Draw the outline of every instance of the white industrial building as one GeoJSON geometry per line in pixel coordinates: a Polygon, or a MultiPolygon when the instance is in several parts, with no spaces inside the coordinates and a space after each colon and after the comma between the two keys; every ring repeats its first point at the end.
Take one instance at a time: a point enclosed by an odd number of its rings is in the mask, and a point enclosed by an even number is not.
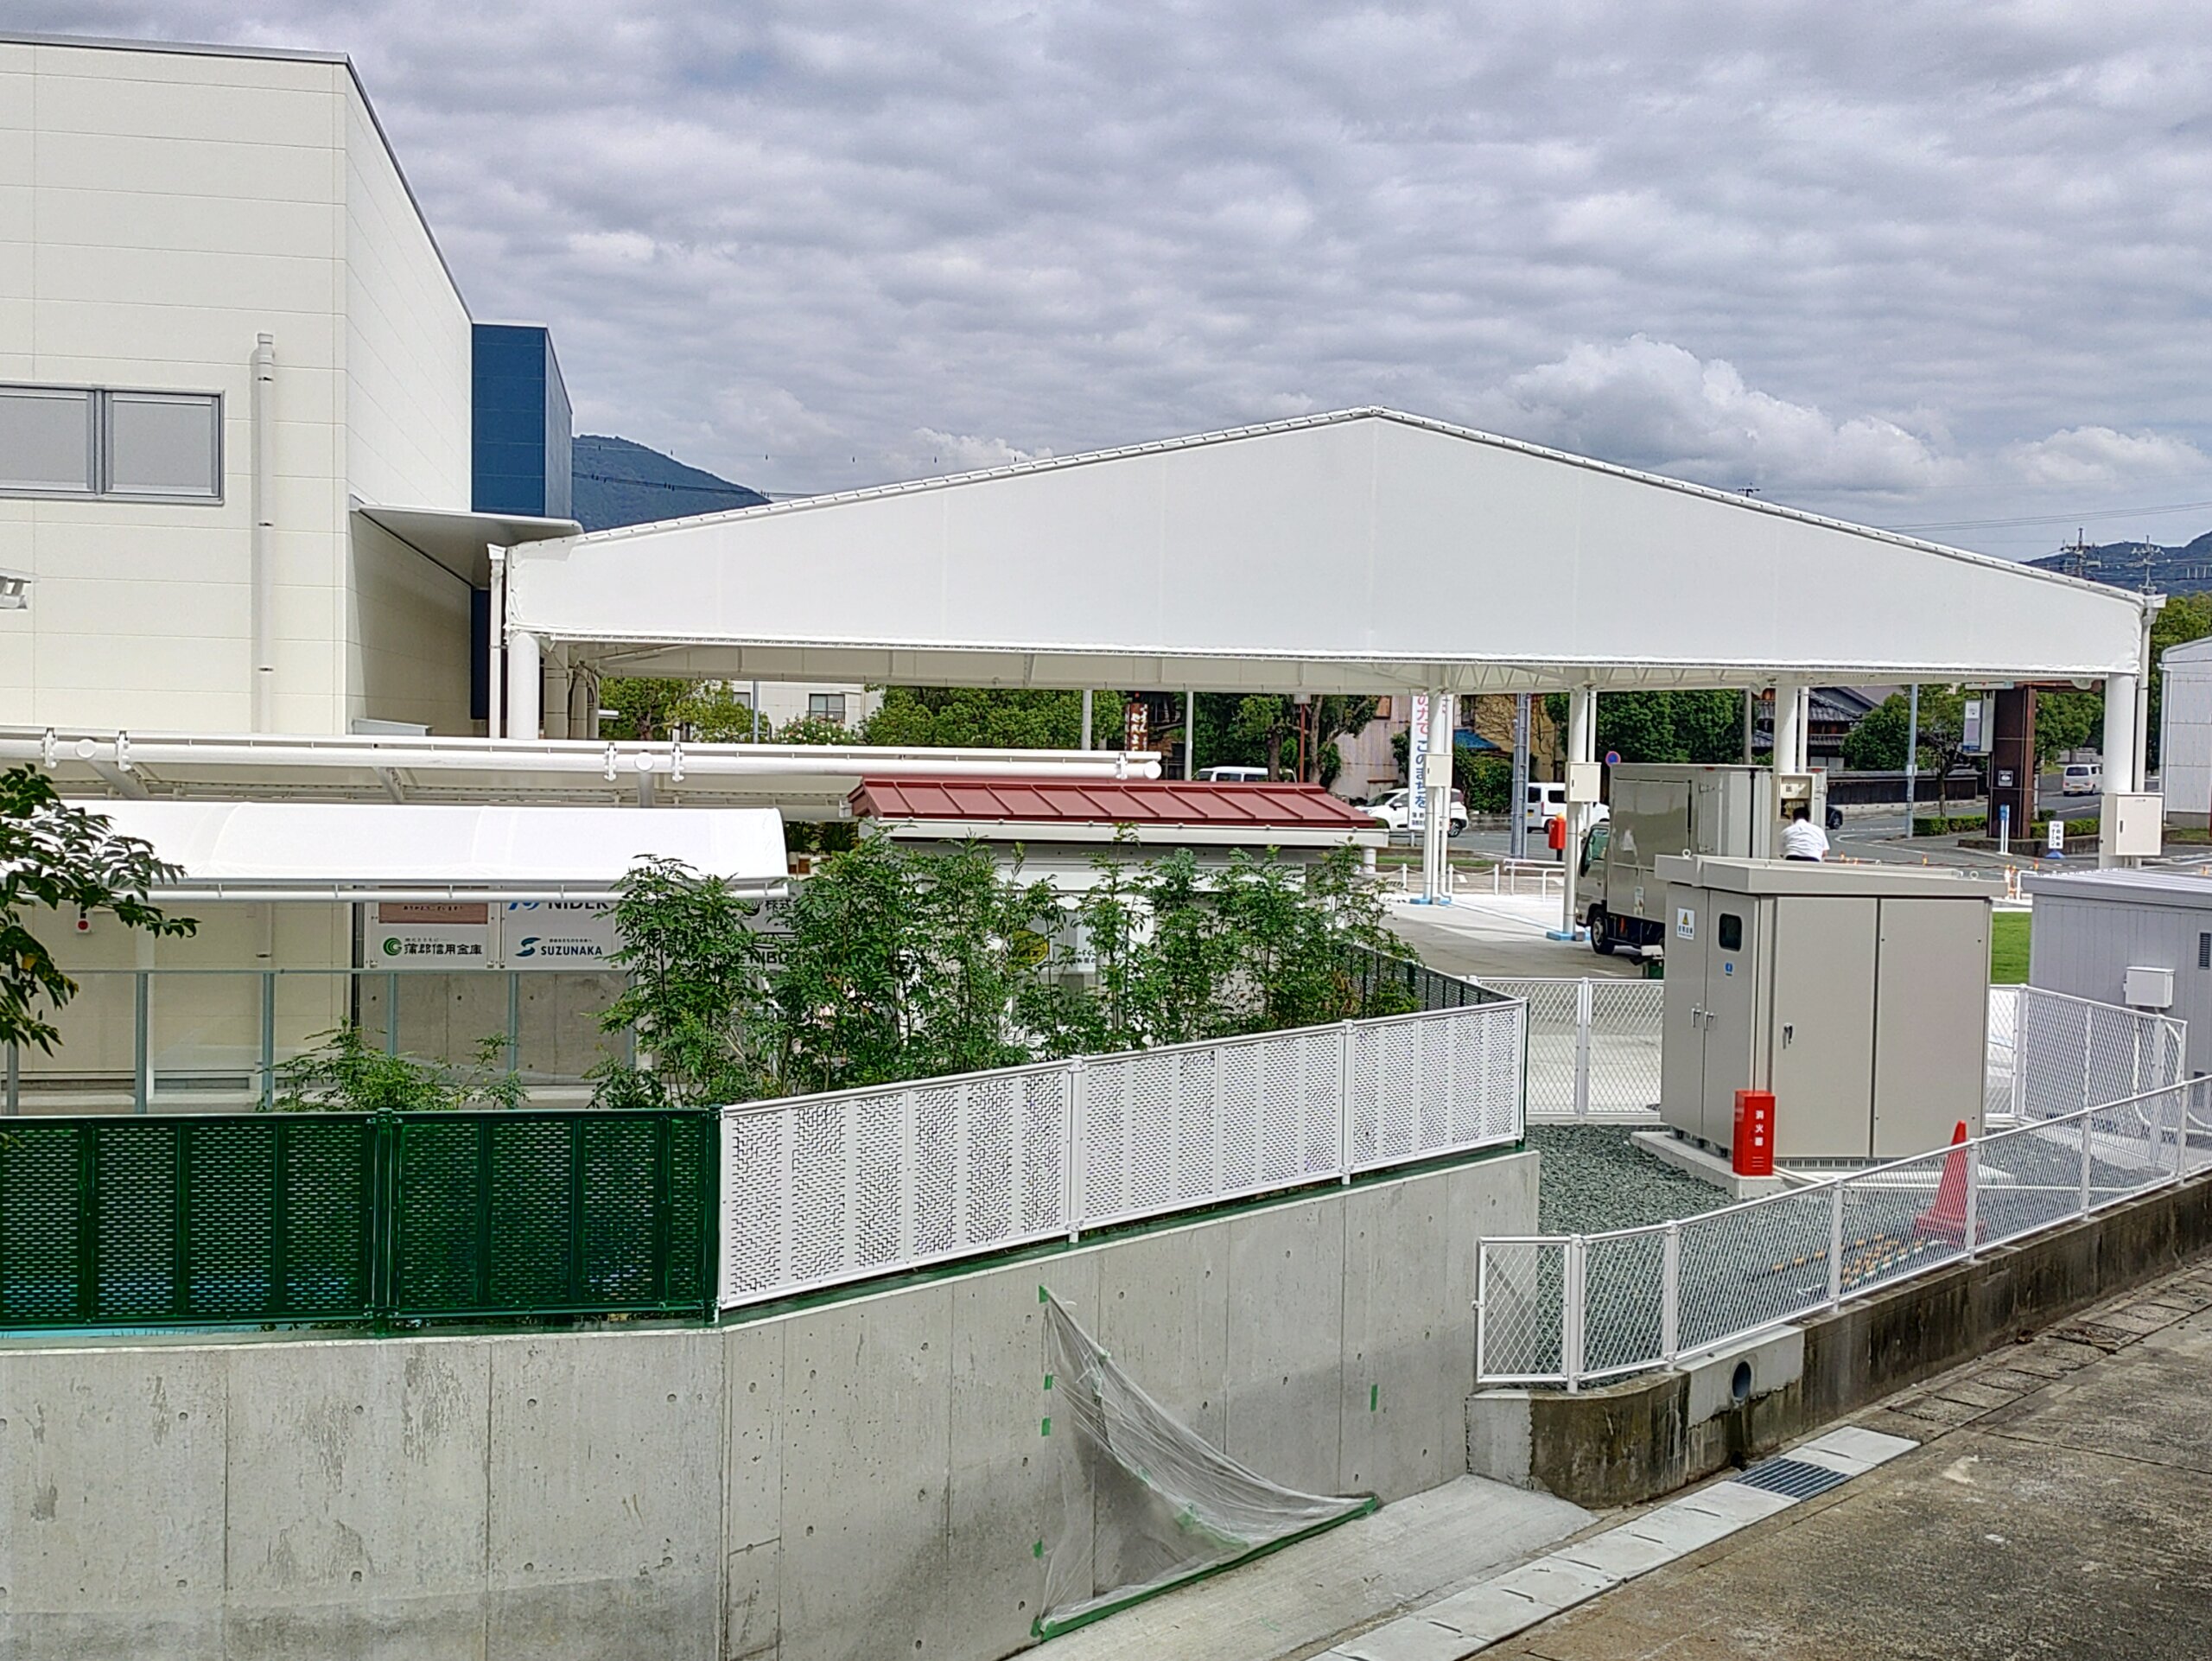
{"type": "Polygon", "coordinates": [[[343,57],[0,39],[0,563],[35,578],[31,605],[0,615],[0,722],[211,731],[342,732],[364,717],[467,731],[471,568],[486,544],[540,527],[479,526],[434,537],[423,510],[464,523],[471,507],[471,318],[357,79],[343,57]]]}
{"type": "Polygon", "coordinates": [[[2162,686],[2159,742],[2160,780],[2165,816],[2169,820],[2202,826],[2212,821],[2212,636],[2169,648],[2161,655],[2162,686]]]}

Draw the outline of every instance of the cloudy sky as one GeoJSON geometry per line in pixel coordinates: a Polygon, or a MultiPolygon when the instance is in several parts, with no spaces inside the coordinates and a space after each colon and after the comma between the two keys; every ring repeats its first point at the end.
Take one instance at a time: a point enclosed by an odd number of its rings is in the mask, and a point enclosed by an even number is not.
{"type": "Polygon", "coordinates": [[[582,430],[620,432],[771,492],[827,489],[1369,404],[1390,404],[1808,506],[2010,555],[2048,552],[2084,522],[2093,538],[2184,539],[2212,525],[2212,37],[2200,5],[2093,0],[1962,5],[1932,0],[1325,3],[1319,0],[8,0],[12,27],[340,49],[354,58],[478,316],[552,323],[582,430]]]}

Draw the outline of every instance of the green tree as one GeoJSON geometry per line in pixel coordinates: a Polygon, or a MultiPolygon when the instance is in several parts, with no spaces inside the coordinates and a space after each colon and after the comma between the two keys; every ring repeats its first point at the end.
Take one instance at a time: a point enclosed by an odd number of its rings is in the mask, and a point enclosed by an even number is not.
{"type": "MultiPolygon", "coordinates": [[[[860,741],[876,746],[909,748],[982,747],[1018,748],[1077,748],[1081,739],[1081,692],[1019,689],[976,689],[892,686],[882,689],[882,702],[861,729],[860,741]]],[[[1121,694],[1101,692],[1095,697],[1095,711],[1100,724],[1094,742],[1109,742],[1118,731],[1121,694]]]]}
{"type": "Polygon", "coordinates": [[[825,716],[808,715],[795,717],[773,731],[773,741],[780,744],[799,746],[826,746],[849,745],[860,741],[854,732],[839,721],[825,716]]]}
{"type": "Polygon", "coordinates": [[[2044,690],[2037,695],[2036,735],[2037,760],[2039,765],[2069,751],[2093,746],[2101,734],[2103,701],[2100,692],[2044,690]]]}
{"type": "Polygon", "coordinates": [[[1470,815],[1501,814],[1509,811],[1512,770],[1510,760],[1492,751],[1478,751],[1465,746],[1455,746],[1453,756],[1454,785],[1462,792],[1470,815]]]}
{"type": "MultiPolygon", "coordinates": [[[[1948,802],[1949,774],[1962,756],[1965,735],[1964,697],[1957,688],[1923,684],[1920,690],[1918,764],[1922,773],[1931,773],[1938,779],[1939,803],[1948,802]]],[[[1910,719],[1909,695],[1897,691],[1877,706],[1845,737],[1842,753],[1846,767],[1858,770],[1894,771],[1904,768],[1910,719]]]]}
{"type": "Polygon", "coordinates": [[[1311,743],[1303,760],[1302,781],[1332,785],[1342,766],[1336,740],[1361,734],[1375,717],[1380,699],[1366,696],[1319,695],[1304,707],[1286,695],[1200,694],[1197,699],[1198,755],[1200,766],[1264,767],[1271,779],[1300,773],[1298,745],[1301,719],[1311,743]]]}
{"type": "Polygon", "coordinates": [[[0,773],[0,1045],[32,1046],[50,1053],[61,1035],[50,1020],[76,996],[79,984],[58,966],[50,950],[31,930],[48,913],[107,913],[129,928],[157,936],[190,936],[197,927],[194,919],[170,917],[148,899],[153,887],[178,875],[177,868],[160,861],[149,843],[117,832],[107,818],[62,800],[43,773],[26,765],[0,773]]]}
{"type": "Polygon", "coordinates": [[[675,860],[647,859],[634,866],[620,882],[613,915],[621,947],[609,960],[627,975],[626,990],[600,1018],[602,1032],[633,1032],[639,1057],[635,1064],[609,1060],[594,1071],[596,1104],[613,1107],[722,1104],[779,1093],[775,1023],[766,988],[768,961],[755,926],[760,904],[739,896],[720,878],[702,876],[675,860]]]}
{"type": "Polygon", "coordinates": [[[612,713],[601,717],[601,732],[605,738],[626,741],[659,741],[683,735],[700,742],[741,742],[752,740],[756,727],[751,705],[724,682],[694,682],[672,678],[616,677],[601,682],[599,701],[602,710],[612,713]]]}
{"type": "Polygon", "coordinates": [[[278,1111],[412,1111],[515,1108],[522,1105],[527,1091],[519,1073],[506,1065],[507,1040],[504,1034],[489,1034],[477,1042],[473,1065],[461,1069],[388,1051],[369,1041],[357,1025],[348,1024],[317,1036],[312,1048],[277,1066],[272,1104],[278,1111]]]}
{"type": "MultiPolygon", "coordinates": [[[[1627,691],[1602,694],[1598,697],[1595,747],[1599,756],[1617,752],[1628,762],[1687,762],[1713,764],[1741,760],[1741,692],[1724,690],[1677,691],[1627,691]]],[[[1565,693],[1547,694],[1546,709],[1563,747],[1569,700],[1565,693]]]]}

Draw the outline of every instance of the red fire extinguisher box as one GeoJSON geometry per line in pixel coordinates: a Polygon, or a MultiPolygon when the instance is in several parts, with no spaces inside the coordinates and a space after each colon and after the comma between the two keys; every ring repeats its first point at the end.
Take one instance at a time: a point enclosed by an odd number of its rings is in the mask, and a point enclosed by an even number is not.
{"type": "Polygon", "coordinates": [[[1741,1089],[1736,1091],[1731,1166],[1737,1175],[1767,1176],[1774,1172],[1775,1097],[1771,1092],[1741,1089]]]}

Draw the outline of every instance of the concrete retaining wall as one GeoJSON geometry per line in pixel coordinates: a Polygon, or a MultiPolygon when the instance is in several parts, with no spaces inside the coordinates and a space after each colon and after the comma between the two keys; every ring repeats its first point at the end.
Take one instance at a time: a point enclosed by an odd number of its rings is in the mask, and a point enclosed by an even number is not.
{"type": "Polygon", "coordinates": [[[1042,1437],[1044,1340],[1037,1287],[1049,1285],[1152,1393],[1244,1463],[1290,1485],[1402,1498],[1464,1473],[1476,1238],[1534,1229],[1536,1159],[1522,1154],[1282,1203],[721,1328],[523,1335],[0,1346],[0,1651],[24,1661],[114,1658],[683,1658],[1000,1657],[1027,1645],[1044,1575],[1034,1546],[1057,1531],[1059,1443],[1042,1437]]]}
{"type": "Polygon", "coordinates": [[[1780,1447],[1806,1431],[2056,1321],[2212,1247],[2212,1181],[2169,1187],[2044,1234],[1891,1289],[1681,1370],[1660,1371],[1580,1392],[1506,1390],[1482,1391],[1468,1403],[1469,1469],[1477,1474],[1541,1488],[1590,1508],[1640,1503],[1780,1447]]]}

